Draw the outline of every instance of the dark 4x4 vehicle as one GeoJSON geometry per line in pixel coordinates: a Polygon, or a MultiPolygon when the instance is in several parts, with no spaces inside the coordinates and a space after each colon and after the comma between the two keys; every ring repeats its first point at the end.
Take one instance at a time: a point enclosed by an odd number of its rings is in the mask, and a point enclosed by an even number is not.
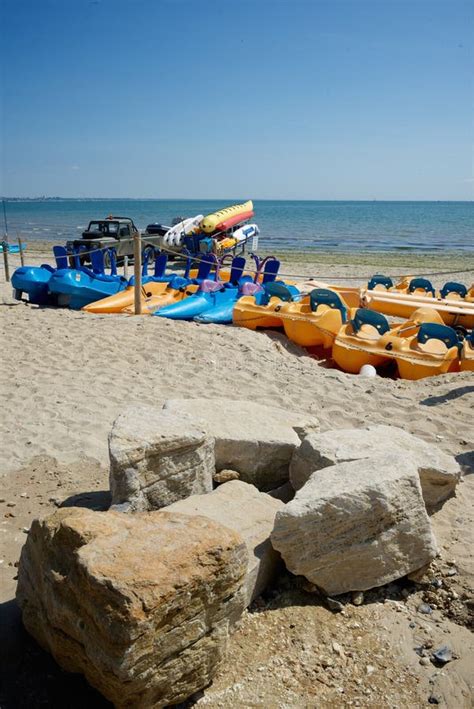
{"type": "MultiPolygon", "coordinates": [[[[67,248],[82,247],[87,251],[91,250],[94,247],[104,248],[111,247],[115,248],[117,255],[117,260],[119,264],[123,261],[124,256],[133,256],[134,250],[134,237],[139,232],[132,219],[126,217],[110,216],[103,220],[95,220],[90,222],[87,228],[82,234],[82,238],[69,241],[66,243],[67,248]]],[[[145,246],[149,243],[157,247],[157,242],[149,241],[143,239],[142,246],[145,246]]],[[[81,262],[86,263],[91,260],[89,256],[81,257],[81,262]]]]}

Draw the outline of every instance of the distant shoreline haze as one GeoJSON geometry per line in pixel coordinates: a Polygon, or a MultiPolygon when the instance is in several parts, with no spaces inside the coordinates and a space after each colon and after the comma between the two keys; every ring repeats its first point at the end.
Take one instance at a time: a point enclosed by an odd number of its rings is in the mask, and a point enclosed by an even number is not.
{"type": "Polygon", "coordinates": [[[115,197],[111,196],[91,197],[68,197],[52,196],[30,197],[0,197],[0,201],[11,202],[40,202],[63,201],[87,201],[91,202],[96,201],[161,201],[165,202],[172,201],[188,202],[206,201],[227,202],[231,205],[251,199],[257,202],[326,202],[341,203],[352,202],[371,203],[375,202],[386,203],[469,203],[474,202],[474,198],[470,200],[452,199],[350,199],[312,199],[261,198],[248,196],[238,198],[234,197],[224,198],[220,197],[216,198],[208,197],[115,197]]]}
{"type": "MultiPolygon", "coordinates": [[[[371,252],[380,251],[447,253],[457,251],[469,254],[474,251],[474,201],[455,201],[291,200],[255,200],[253,222],[260,226],[259,247],[262,254],[291,249],[295,251],[371,252]]],[[[131,217],[141,230],[151,223],[171,224],[173,219],[211,213],[231,204],[242,201],[245,197],[225,199],[184,199],[54,198],[44,199],[8,199],[4,201],[8,232],[14,238],[20,234],[25,241],[52,241],[59,244],[79,236],[91,220],[105,218],[111,214],[131,217]]],[[[3,208],[0,212],[0,231],[5,231],[3,208]]]]}

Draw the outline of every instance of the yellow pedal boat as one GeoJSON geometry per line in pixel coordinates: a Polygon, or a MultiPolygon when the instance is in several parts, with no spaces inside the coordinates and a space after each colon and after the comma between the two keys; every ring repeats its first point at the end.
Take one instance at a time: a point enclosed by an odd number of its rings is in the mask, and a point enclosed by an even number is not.
{"type": "Polygon", "coordinates": [[[461,371],[474,371],[474,330],[470,330],[472,331],[466,335],[462,344],[461,354],[460,359],[460,367],[461,371]]]}
{"type": "Polygon", "coordinates": [[[395,317],[410,318],[417,309],[428,308],[439,314],[445,324],[453,327],[460,326],[469,329],[474,328],[474,285],[468,290],[463,284],[452,282],[447,283],[437,293],[429,280],[420,278],[404,278],[394,286],[390,278],[382,275],[375,275],[368,283],[366,287],[350,287],[336,285],[315,281],[315,285],[332,290],[339,294],[349,307],[363,307],[387,315],[395,317]]]}
{"type": "Polygon", "coordinates": [[[412,318],[404,323],[391,326],[381,313],[361,308],[353,312],[350,321],[343,326],[335,338],[332,351],[333,359],[340,368],[347,372],[357,374],[363,365],[369,364],[375,367],[385,366],[395,359],[400,377],[407,379],[415,379],[456,370],[459,366],[458,334],[451,328],[445,325],[439,315],[432,310],[421,308],[413,313],[412,318]]]}
{"type": "Polygon", "coordinates": [[[282,306],[280,312],[285,332],[288,338],[297,344],[304,347],[321,346],[326,349],[331,347],[337,334],[347,319],[348,313],[347,305],[335,292],[328,289],[314,289],[299,302],[288,302],[282,306]]]}
{"type": "Polygon", "coordinates": [[[283,328],[283,323],[280,313],[284,304],[292,300],[300,295],[299,290],[292,285],[286,285],[279,283],[271,282],[264,285],[262,290],[252,295],[243,295],[235,304],[233,310],[233,324],[237,326],[245,327],[252,330],[262,329],[279,328],[283,328]]]}

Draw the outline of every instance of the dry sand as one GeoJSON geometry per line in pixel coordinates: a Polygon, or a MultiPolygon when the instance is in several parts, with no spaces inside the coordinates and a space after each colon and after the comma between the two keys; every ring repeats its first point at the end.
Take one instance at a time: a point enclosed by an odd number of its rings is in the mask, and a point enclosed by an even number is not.
{"type": "MultiPolygon", "coordinates": [[[[375,422],[397,425],[457,456],[467,474],[456,495],[432,518],[442,552],[435,578],[441,580],[441,587],[423,588],[400,584],[369,596],[370,603],[360,607],[347,605],[343,615],[330,613],[315,597],[301,590],[293,579],[283,578],[279,587],[244,616],[241,630],[233,637],[228,660],[215,681],[198,702],[211,706],[369,706],[378,707],[425,706],[430,695],[451,708],[471,706],[474,651],[468,616],[473,613],[473,562],[474,438],[473,434],[474,376],[468,373],[447,375],[415,382],[360,378],[329,369],[277,333],[255,333],[238,328],[169,321],[157,318],[114,315],[99,316],[59,309],[34,307],[12,300],[9,285],[1,283],[0,320],[2,347],[0,432],[2,441],[0,553],[2,613],[11,673],[4,706],[107,706],[84,682],[65,676],[21,631],[14,603],[16,564],[26,532],[35,516],[47,514],[60,504],[76,504],[106,509],[108,503],[107,438],[112,422],[125,404],[138,401],[158,405],[170,396],[239,397],[316,414],[323,430],[375,422]],[[441,669],[422,664],[414,649],[424,641],[449,645],[459,657],[441,669]],[[417,612],[417,605],[434,592],[437,609],[428,617],[417,612]],[[61,702],[66,687],[69,701],[61,702]]],[[[285,263],[283,271],[325,277],[363,278],[384,269],[384,259],[375,265],[317,265],[308,261],[285,263]]],[[[399,262],[390,264],[390,274],[413,272],[414,267],[399,262]]],[[[455,279],[470,283],[473,273],[460,273],[455,279]]],[[[27,263],[45,260],[29,253],[27,263]]],[[[434,277],[437,285],[454,277],[434,277]]]]}

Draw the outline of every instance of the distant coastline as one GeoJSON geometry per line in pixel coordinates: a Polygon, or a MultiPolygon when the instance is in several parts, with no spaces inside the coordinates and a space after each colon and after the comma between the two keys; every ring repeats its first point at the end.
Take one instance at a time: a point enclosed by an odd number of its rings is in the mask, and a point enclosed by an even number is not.
{"type": "MultiPolygon", "coordinates": [[[[248,196],[234,197],[120,197],[76,197],[45,196],[31,197],[16,196],[12,197],[0,196],[0,201],[9,202],[66,202],[70,201],[83,202],[101,202],[105,201],[124,202],[191,202],[204,201],[226,202],[232,204],[247,200],[248,196]]],[[[378,198],[368,199],[298,199],[276,198],[263,198],[253,197],[254,201],[261,202],[318,202],[341,203],[383,203],[424,203],[428,204],[445,203],[464,203],[468,204],[474,202],[474,198],[470,200],[455,200],[435,199],[423,200],[417,199],[413,200],[407,199],[382,199],[378,198]]]]}

